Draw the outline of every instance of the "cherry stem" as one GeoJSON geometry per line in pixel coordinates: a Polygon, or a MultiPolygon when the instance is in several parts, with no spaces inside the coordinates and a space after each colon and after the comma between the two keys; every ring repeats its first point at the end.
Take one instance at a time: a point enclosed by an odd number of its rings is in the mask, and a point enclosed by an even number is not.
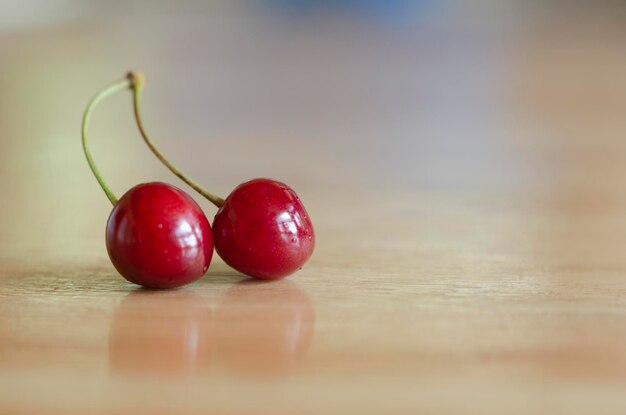
{"type": "Polygon", "coordinates": [[[99,184],[112,204],[116,205],[118,201],[117,197],[112,192],[102,177],[94,162],[87,144],[87,130],[91,117],[93,111],[98,104],[105,98],[117,92],[121,91],[130,87],[132,83],[127,79],[123,79],[112,84],[106,87],[96,94],[89,102],[86,108],[83,116],[81,132],[82,132],[82,144],[85,156],[91,170],[99,184]]]}
{"type": "Polygon", "coordinates": [[[141,105],[142,93],[145,82],[145,78],[143,74],[138,72],[129,72],[127,77],[130,82],[130,87],[133,93],[133,100],[134,112],[137,125],[145,143],[156,157],[175,175],[192,188],[219,208],[225,203],[223,199],[209,192],[196,182],[184,174],[168,160],[165,157],[154,144],[147,134],[144,124],[141,112],[141,105]]]}

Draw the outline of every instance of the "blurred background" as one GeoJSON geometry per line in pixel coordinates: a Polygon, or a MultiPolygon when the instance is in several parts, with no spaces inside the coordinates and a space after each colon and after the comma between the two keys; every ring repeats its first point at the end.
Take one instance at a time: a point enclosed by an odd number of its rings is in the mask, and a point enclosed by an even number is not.
{"type": "MultiPolygon", "coordinates": [[[[263,176],[279,179],[294,187],[312,212],[337,210],[321,228],[341,229],[342,219],[363,207],[363,225],[375,223],[382,228],[387,214],[383,207],[366,209],[370,200],[408,200],[401,210],[408,220],[422,197],[482,195],[496,203],[501,196],[524,205],[539,204],[565,223],[570,240],[577,239],[572,224],[583,229],[588,215],[607,217],[606,229],[625,230],[624,215],[610,215],[626,209],[626,3],[619,1],[544,1],[320,0],[192,1],[0,0],[0,184],[3,216],[0,237],[4,260],[23,253],[85,257],[96,252],[104,258],[102,234],[111,207],[87,167],[80,144],[80,123],[85,104],[96,91],[133,69],[147,73],[144,114],[150,134],[166,155],[192,177],[222,196],[246,179],[263,176]]],[[[139,182],[161,180],[180,185],[146,150],[133,124],[130,94],[120,94],[103,103],[94,115],[90,139],[95,161],[117,196],[139,182]]],[[[585,232],[585,240],[593,244],[593,232],[585,232]]],[[[215,210],[204,202],[209,218],[215,210]]]]}

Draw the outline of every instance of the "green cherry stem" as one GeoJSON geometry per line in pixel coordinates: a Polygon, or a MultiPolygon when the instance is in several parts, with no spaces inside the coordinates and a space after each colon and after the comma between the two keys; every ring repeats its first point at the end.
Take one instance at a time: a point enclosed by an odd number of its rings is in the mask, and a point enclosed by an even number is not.
{"type": "Polygon", "coordinates": [[[138,72],[129,72],[127,77],[130,82],[130,87],[133,93],[133,103],[136,122],[144,141],[155,156],[175,175],[192,188],[219,208],[225,203],[223,199],[209,192],[196,182],[185,175],[169,161],[165,157],[157,148],[149,137],[145,128],[141,111],[141,105],[142,93],[145,83],[145,78],[143,74],[138,72]]]}
{"type": "Polygon", "coordinates": [[[82,144],[85,156],[90,168],[96,179],[110,201],[115,206],[119,200],[117,198],[110,189],[102,177],[94,162],[87,144],[87,131],[90,121],[92,113],[96,106],[105,98],[115,93],[131,87],[131,83],[129,79],[123,79],[112,84],[106,87],[96,94],[89,102],[86,108],[83,116],[81,132],[82,132],[82,144]]]}

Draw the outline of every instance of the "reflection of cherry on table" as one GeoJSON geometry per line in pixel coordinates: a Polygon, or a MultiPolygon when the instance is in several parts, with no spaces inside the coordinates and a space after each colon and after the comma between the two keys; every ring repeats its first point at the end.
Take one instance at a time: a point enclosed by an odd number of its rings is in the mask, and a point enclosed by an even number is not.
{"type": "Polygon", "coordinates": [[[307,295],[293,282],[285,280],[267,283],[247,281],[234,285],[215,301],[187,291],[162,292],[146,291],[137,291],[130,294],[122,301],[113,314],[109,337],[109,355],[111,371],[118,375],[133,375],[177,378],[205,374],[222,370],[243,374],[267,375],[289,373],[305,355],[311,344],[315,314],[312,304],[307,295]]]}
{"type": "Polygon", "coordinates": [[[285,280],[269,283],[251,281],[238,284],[229,289],[218,301],[215,308],[216,357],[223,370],[244,374],[272,374],[284,373],[294,370],[304,357],[312,342],[315,317],[313,305],[307,295],[292,281],[285,280]]]}
{"type": "Polygon", "coordinates": [[[109,336],[109,355],[111,371],[116,374],[170,376],[187,376],[203,370],[209,365],[212,353],[213,327],[213,312],[204,297],[185,291],[135,291],[124,298],[115,311],[112,318],[109,336]]]}

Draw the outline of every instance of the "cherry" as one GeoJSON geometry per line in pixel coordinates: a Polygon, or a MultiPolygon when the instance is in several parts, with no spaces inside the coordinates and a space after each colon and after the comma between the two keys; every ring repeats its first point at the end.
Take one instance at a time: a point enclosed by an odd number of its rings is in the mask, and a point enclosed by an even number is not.
{"type": "Polygon", "coordinates": [[[103,89],[89,102],[83,118],[82,131],[82,139],[83,149],[89,166],[97,180],[114,207],[108,219],[105,238],[108,254],[113,264],[120,274],[130,282],[150,288],[174,288],[199,279],[208,269],[213,254],[213,239],[209,222],[201,209],[188,194],[177,188],[164,183],[150,183],[137,185],[125,193],[119,201],[106,184],[95,165],[87,145],[87,127],[93,110],[102,99],[118,91],[131,88],[134,82],[128,77],[103,89]]]}
{"type": "Polygon", "coordinates": [[[173,288],[195,281],[207,272],[213,253],[213,239],[209,222],[201,209],[190,196],[178,188],[162,183],[148,183],[135,186],[122,196],[110,214],[106,230],[106,244],[109,256],[117,271],[132,283],[152,288],[173,288]]]}
{"type": "Polygon", "coordinates": [[[219,208],[213,223],[216,251],[226,263],[240,272],[259,279],[278,279],[287,276],[300,269],[313,254],[315,239],[312,223],[302,203],[294,191],[284,184],[270,179],[255,179],[242,184],[235,188],[225,200],[214,195],[186,176],[165,158],[152,142],[146,132],[141,114],[141,94],[145,81],[142,74],[132,72],[128,75],[132,82],[135,117],[141,134],[145,142],[158,159],[173,173],[219,208]]]}
{"type": "Polygon", "coordinates": [[[242,273],[262,279],[278,279],[291,274],[300,269],[313,253],[315,241],[312,223],[302,203],[294,191],[282,183],[268,179],[255,179],[240,185],[234,189],[217,212],[213,223],[215,246],[218,253],[225,262],[242,273]]]}

